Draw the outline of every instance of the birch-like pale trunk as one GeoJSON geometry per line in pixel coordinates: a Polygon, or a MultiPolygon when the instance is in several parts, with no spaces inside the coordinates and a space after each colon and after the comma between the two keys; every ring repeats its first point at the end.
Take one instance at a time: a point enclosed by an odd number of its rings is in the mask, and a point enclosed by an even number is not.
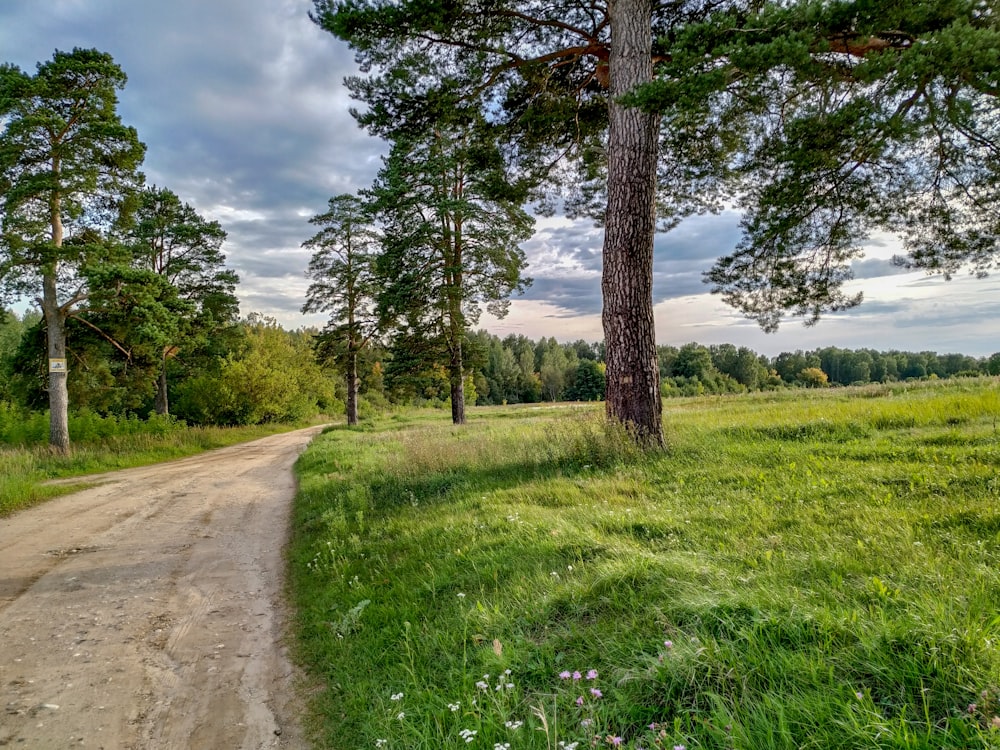
{"type": "MultiPolygon", "coordinates": [[[[50,267],[43,272],[42,308],[47,330],[47,354],[49,360],[57,359],[66,360],[65,312],[59,304],[57,290],[57,266],[54,260],[50,267]]],[[[68,452],[70,445],[68,422],[68,372],[48,372],[48,382],[50,421],[50,447],[62,453],[68,452]]],[[[59,195],[56,191],[50,199],[50,220],[52,245],[57,248],[62,247],[64,233],[61,215],[61,203],[59,195]]],[[[59,170],[59,162],[56,158],[51,167],[57,181],[59,170]]]]}

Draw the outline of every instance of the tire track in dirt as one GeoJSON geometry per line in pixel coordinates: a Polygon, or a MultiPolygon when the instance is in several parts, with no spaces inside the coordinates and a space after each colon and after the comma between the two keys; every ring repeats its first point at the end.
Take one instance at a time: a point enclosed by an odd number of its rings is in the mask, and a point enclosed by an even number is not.
{"type": "Polygon", "coordinates": [[[161,465],[85,478],[100,485],[0,520],[0,746],[40,749],[78,747],[135,750],[182,748],[186,750],[300,748],[305,746],[295,719],[294,673],[284,648],[283,555],[294,488],[291,466],[318,428],[309,428],[161,465]]]}

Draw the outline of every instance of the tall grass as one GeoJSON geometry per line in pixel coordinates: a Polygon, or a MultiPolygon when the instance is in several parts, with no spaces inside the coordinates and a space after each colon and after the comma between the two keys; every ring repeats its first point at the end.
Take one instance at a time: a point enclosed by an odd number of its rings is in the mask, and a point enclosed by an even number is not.
{"type": "Polygon", "coordinates": [[[74,487],[65,485],[53,486],[44,484],[45,480],[132,467],[181,457],[258,438],[295,427],[291,425],[271,425],[235,428],[192,428],[166,417],[154,417],[150,419],[103,417],[87,412],[70,415],[70,428],[73,444],[67,456],[53,453],[45,444],[48,439],[48,415],[43,413],[24,413],[0,402],[0,517],[53,497],[73,491],[74,487]]]}
{"type": "Polygon", "coordinates": [[[323,748],[566,748],[595,746],[718,748],[983,748],[1000,746],[1000,552],[998,389],[993,381],[914,389],[848,389],[822,393],[671,400],[666,418],[670,448],[661,454],[637,455],[620,432],[568,410],[477,410],[463,430],[425,417],[329,431],[302,456],[291,561],[299,621],[299,656],[324,688],[313,700],[316,743],[323,748]]]}

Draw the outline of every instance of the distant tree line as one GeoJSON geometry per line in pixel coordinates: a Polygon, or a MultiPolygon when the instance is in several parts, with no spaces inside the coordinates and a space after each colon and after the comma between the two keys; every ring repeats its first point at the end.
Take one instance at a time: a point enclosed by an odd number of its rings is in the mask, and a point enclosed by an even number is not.
{"type": "MultiPolygon", "coordinates": [[[[663,345],[656,347],[663,397],[742,393],[787,388],[811,388],[984,375],[1000,375],[1000,352],[981,358],[960,354],[949,354],[828,347],[805,351],[783,352],[773,358],[730,344],[706,346],[691,342],[680,347],[663,345]]],[[[468,402],[479,405],[602,400],[605,395],[605,347],[603,342],[592,343],[580,340],[560,344],[555,338],[532,339],[514,334],[502,337],[481,330],[469,334],[463,346],[466,352],[465,391],[468,402]]],[[[397,404],[446,406],[450,395],[449,374],[445,364],[419,360],[395,349],[390,344],[376,344],[366,351],[358,376],[362,409],[397,404]]]]}
{"type": "Polygon", "coordinates": [[[911,380],[1000,374],[1000,352],[981,358],[960,354],[939,354],[930,351],[910,352],[895,350],[881,352],[873,349],[847,349],[828,347],[805,351],[783,352],[773,358],[757,354],[750,349],[729,344],[707,346],[691,343],[680,347],[658,346],[658,358],[665,396],[747,392],[788,387],[819,387],[856,385],[911,380]]]}
{"type": "MultiPolygon", "coordinates": [[[[156,412],[162,368],[166,371],[171,415],[193,425],[238,425],[297,420],[322,412],[342,412],[348,397],[343,357],[331,355],[329,339],[314,329],[286,330],[272,320],[254,313],[243,319],[233,318],[205,337],[177,350],[163,362],[156,350],[145,354],[134,344],[128,354],[84,324],[70,320],[68,353],[75,377],[68,382],[72,408],[106,416],[145,416],[156,412]]],[[[893,350],[822,348],[781,353],[772,358],[732,344],[707,345],[693,344],[656,347],[663,397],[742,393],[787,388],[811,388],[1000,374],[1000,351],[988,357],[893,350]]],[[[501,336],[476,330],[465,338],[464,390],[468,404],[489,405],[567,401],[599,401],[605,398],[605,347],[603,342],[560,342],[551,337],[534,340],[522,335],[501,336]]],[[[359,354],[356,373],[361,417],[400,406],[449,406],[453,379],[446,361],[414,355],[394,337],[375,337],[359,354]]],[[[25,410],[42,410],[46,405],[44,322],[38,312],[30,310],[20,316],[8,310],[0,321],[0,401],[25,410]]],[[[125,345],[136,340],[122,335],[125,345]]]]}

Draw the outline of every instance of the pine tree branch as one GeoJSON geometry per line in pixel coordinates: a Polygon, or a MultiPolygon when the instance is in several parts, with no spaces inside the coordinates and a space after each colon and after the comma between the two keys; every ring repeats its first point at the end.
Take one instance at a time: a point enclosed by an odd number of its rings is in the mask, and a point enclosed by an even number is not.
{"type": "Polygon", "coordinates": [[[78,314],[73,314],[67,317],[77,320],[96,332],[110,343],[125,355],[128,361],[131,361],[131,352],[127,350],[113,338],[107,334],[97,326],[91,323],[78,314]]]}

